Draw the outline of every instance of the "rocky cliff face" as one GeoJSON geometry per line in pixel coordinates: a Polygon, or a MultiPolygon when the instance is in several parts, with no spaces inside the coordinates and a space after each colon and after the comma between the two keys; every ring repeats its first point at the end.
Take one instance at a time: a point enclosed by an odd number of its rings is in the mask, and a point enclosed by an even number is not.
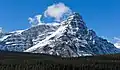
{"type": "Polygon", "coordinates": [[[64,21],[60,23],[62,24],[57,25],[47,24],[43,24],[33,27],[30,28],[22,31],[18,31],[6,34],[1,36],[0,41],[0,45],[2,50],[15,51],[27,52],[36,53],[44,53],[52,55],[58,55],[64,57],[72,57],[87,56],[101,54],[108,54],[119,53],[120,51],[112,44],[106,40],[101,38],[102,37],[97,36],[95,32],[93,30],[89,30],[83,20],[81,16],[77,13],[73,13],[72,15],[68,17],[69,18],[64,21]]]}

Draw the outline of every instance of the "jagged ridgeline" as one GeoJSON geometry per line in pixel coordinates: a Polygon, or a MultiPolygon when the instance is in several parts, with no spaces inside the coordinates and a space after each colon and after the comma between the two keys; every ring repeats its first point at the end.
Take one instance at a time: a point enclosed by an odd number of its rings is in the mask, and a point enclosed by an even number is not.
{"type": "Polygon", "coordinates": [[[52,55],[56,55],[64,57],[72,57],[89,56],[103,54],[111,54],[120,53],[120,50],[116,48],[113,44],[107,41],[107,40],[100,37],[96,35],[96,34],[93,30],[89,30],[86,25],[81,16],[79,13],[73,13],[73,14],[69,16],[66,20],[62,21],[61,23],[57,25],[49,24],[42,24],[29,28],[25,30],[20,30],[7,33],[0,33],[0,50],[11,51],[23,52],[40,53],[48,54],[52,55]]]}

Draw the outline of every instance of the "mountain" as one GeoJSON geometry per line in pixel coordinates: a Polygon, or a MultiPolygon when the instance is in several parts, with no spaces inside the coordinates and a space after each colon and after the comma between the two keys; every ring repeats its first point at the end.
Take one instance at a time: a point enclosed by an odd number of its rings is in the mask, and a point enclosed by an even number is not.
{"type": "Polygon", "coordinates": [[[20,30],[7,33],[2,34],[0,37],[0,49],[2,50],[11,51],[15,51],[22,52],[27,49],[38,43],[38,42],[43,40],[44,39],[48,36],[52,34],[52,32],[54,32],[58,27],[58,25],[54,26],[56,25],[52,25],[48,24],[50,25],[46,24],[47,25],[42,24],[44,25],[40,25],[29,28],[25,30],[20,30]]]}
{"type": "Polygon", "coordinates": [[[73,13],[73,14],[59,24],[58,25],[46,24],[42,24],[29,28],[25,30],[21,30],[7,33],[2,34],[0,37],[0,48],[1,50],[14,51],[24,52],[39,53],[43,53],[52,55],[56,55],[64,57],[71,57],[88,56],[102,54],[109,54],[120,53],[120,50],[116,48],[113,44],[107,41],[107,40],[100,37],[96,35],[96,34],[93,30],[89,30],[86,25],[82,18],[82,16],[77,13],[73,13]]]}

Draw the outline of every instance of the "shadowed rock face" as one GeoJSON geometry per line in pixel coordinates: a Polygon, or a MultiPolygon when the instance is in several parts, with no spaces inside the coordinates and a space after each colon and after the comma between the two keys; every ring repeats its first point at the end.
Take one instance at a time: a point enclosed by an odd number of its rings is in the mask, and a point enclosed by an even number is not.
{"type": "Polygon", "coordinates": [[[77,13],[73,13],[72,15],[68,17],[69,18],[64,21],[60,23],[62,24],[56,25],[50,25],[44,24],[29,28],[29,29],[19,32],[18,31],[10,33],[9,33],[6,35],[2,36],[0,43],[1,41],[2,45],[1,43],[0,45],[4,46],[3,50],[6,50],[6,46],[8,51],[10,48],[11,50],[12,51],[20,51],[27,52],[38,53],[42,53],[54,55],[58,55],[64,57],[71,57],[88,56],[100,54],[108,54],[119,53],[120,51],[112,44],[108,42],[108,41],[97,36],[95,32],[93,30],[89,30],[83,20],[81,16],[77,13]],[[18,47],[22,49],[13,50],[16,48],[18,48],[18,47]],[[5,43],[9,43],[10,42],[9,46],[5,43]],[[6,38],[4,39],[2,38],[6,36],[6,38]],[[12,47],[14,48],[11,49],[11,47],[12,47]],[[15,47],[12,46],[14,45],[15,47]],[[14,43],[11,43],[12,42],[14,43]]]}

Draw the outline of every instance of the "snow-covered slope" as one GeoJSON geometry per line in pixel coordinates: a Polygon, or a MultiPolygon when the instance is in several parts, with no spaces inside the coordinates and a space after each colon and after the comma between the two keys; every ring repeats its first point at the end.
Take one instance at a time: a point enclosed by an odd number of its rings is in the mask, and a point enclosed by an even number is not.
{"type": "Polygon", "coordinates": [[[38,53],[44,53],[52,55],[58,55],[64,57],[71,57],[88,56],[100,54],[107,54],[120,53],[120,50],[118,49],[112,44],[105,39],[102,38],[96,35],[96,34],[93,30],[89,30],[83,20],[81,16],[77,13],[73,13],[72,15],[68,17],[69,18],[59,24],[42,24],[31,27],[25,30],[20,30],[7,33],[0,33],[0,50],[13,51],[25,52],[38,53]]]}
{"type": "Polygon", "coordinates": [[[65,57],[76,57],[90,55],[102,54],[106,54],[119,53],[120,51],[116,48],[115,48],[113,44],[109,43],[108,41],[97,36],[95,32],[93,30],[89,30],[84,22],[82,18],[78,13],[75,13],[72,15],[66,20],[62,22],[61,23],[59,28],[49,36],[44,39],[45,40],[39,41],[39,43],[28,49],[23,52],[43,53],[55,55],[59,55],[65,57]]]}
{"type": "Polygon", "coordinates": [[[0,38],[0,50],[13,51],[17,51],[22,52],[27,49],[33,46],[34,45],[35,45],[40,41],[44,39],[48,36],[52,34],[59,26],[60,25],[56,25],[42,24],[44,25],[39,25],[29,28],[25,30],[19,30],[7,33],[2,34],[0,38]]]}

